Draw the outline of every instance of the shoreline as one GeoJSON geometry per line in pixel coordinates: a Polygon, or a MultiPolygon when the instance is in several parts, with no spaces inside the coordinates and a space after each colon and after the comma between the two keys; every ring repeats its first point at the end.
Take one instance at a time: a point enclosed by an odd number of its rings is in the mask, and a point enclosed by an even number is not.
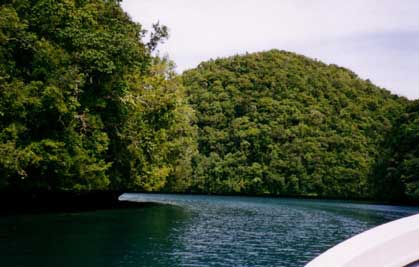
{"type": "Polygon", "coordinates": [[[338,197],[316,196],[310,196],[288,195],[260,194],[245,194],[241,193],[235,194],[204,193],[188,192],[146,192],[126,191],[120,194],[128,193],[131,194],[160,194],[187,195],[206,196],[247,197],[271,198],[286,199],[316,200],[323,201],[340,201],[355,202],[361,204],[387,205],[392,206],[419,206],[419,202],[416,200],[383,200],[371,198],[352,198],[338,197]]]}
{"type": "Polygon", "coordinates": [[[419,206],[416,201],[388,201],[364,198],[350,198],[328,197],[306,196],[284,196],[261,194],[216,194],[194,193],[190,192],[184,193],[159,192],[107,191],[71,192],[4,192],[0,192],[0,216],[6,215],[23,214],[49,213],[72,212],[80,212],[102,210],[138,208],[153,205],[153,203],[143,203],[124,200],[118,200],[123,193],[160,194],[188,195],[217,196],[246,197],[274,198],[291,199],[330,201],[336,201],[353,202],[361,204],[387,205],[396,206],[419,206]]]}
{"type": "Polygon", "coordinates": [[[8,215],[27,214],[58,213],[86,212],[90,211],[119,209],[138,208],[146,206],[144,203],[137,203],[125,201],[119,201],[118,197],[122,194],[121,192],[111,191],[94,191],[90,192],[0,192],[0,216],[8,215]]]}

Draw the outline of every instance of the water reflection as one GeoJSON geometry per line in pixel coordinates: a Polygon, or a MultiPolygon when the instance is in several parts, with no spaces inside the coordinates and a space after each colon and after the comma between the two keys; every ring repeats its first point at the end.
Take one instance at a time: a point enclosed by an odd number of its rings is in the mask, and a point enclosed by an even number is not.
{"type": "Polygon", "coordinates": [[[170,257],[161,257],[161,255],[168,255],[173,249],[172,236],[174,231],[180,227],[188,218],[187,212],[178,207],[163,205],[150,205],[146,207],[137,209],[89,212],[70,214],[32,215],[0,218],[0,266],[65,266],[177,266],[176,258],[170,257]]]}
{"type": "Polygon", "coordinates": [[[126,199],[157,202],[167,204],[150,204],[138,209],[105,211],[65,214],[35,215],[0,217],[0,266],[127,266],[273,266],[296,267],[302,266],[323,251],[351,236],[382,223],[419,212],[419,208],[360,204],[348,202],[295,200],[289,199],[198,196],[129,194],[124,196],[126,199]]]}

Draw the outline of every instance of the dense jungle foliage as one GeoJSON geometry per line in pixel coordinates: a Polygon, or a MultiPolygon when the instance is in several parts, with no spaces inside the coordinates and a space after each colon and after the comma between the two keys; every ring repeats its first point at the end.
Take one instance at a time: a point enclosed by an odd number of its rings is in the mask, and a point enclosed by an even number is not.
{"type": "Polygon", "coordinates": [[[419,201],[419,99],[410,103],[406,110],[398,119],[388,137],[385,146],[386,150],[382,157],[379,158],[372,181],[372,188],[378,198],[392,200],[398,200],[407,198],[419,201]]]}
{"type": "Polygon", "coordinates": [[[25,0],[13,1],[2,1],[0,8],[0,185],[15,190],[100,190],[104,189],[139,190],[182,190],[187,187],[191,170],[190,158],[194,151],[194,129],[191,125],[192,111],[185,103],[182,86],[174,76],[171,63],[164,59],[152,58],[151,52],[160,40],[167,36],[167,28],[155,25],[149,43],[142,42],[145,33],[140,24],[134,23],[121,9],[118,1],[86,0],[25,0]]]}
{"type": "Polygon", "coordinates": [[[355,198],[368,197],[394,200],[419,199],[419,104],[393,95],[360,78],[349,70],[333,65],[328,65],[293,53],[276,50],[208,61],[178,77],[174,71],[174,64],[167,59],[154,56],[153,49],[168,36],[167,27],[156,24],[149,33],[122,11],[118,0],[7,0],[0,4],[0,189],[20,191],[60,191],[121,190],[179,192],[258,194],[355,198]]]}
{"type": "Polygon", "coordinates": [[[316,196],[365,197],[370,195],[369,179],[371,172],[382,152],[381,148],[394,122],[406,105],[406,101],[376,87],[368,81],[363,81],[350,71],[334,65],[328,65],[288,52],[274,50],[266,52],[257,53],[206,62],[182,75],[190,101],[197,113],[197,124],[199,128],[198,140],[200,155],[195,160],[194,189],[200,192],[268,194],[316,196]]]}

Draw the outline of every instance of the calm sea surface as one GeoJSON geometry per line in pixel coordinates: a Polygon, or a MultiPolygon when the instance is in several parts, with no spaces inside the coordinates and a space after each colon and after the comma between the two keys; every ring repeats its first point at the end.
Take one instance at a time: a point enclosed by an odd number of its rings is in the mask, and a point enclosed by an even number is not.
{"type": "Polygon", "coordinates": [[[87,266],[91,267],[116,266],[271,266],[297,267],[302,266],[325,250],[353,235],[383,223],[419,212],[419,207],[388,206],[361,204],[348,202],[242,197],[192,196],[148,194],[124,194],[121,198],[134,201],[159,202],[136,209],[116,210],[76,213],[9,216],[0,217],[0,267],[16,266],[47,267],[87,266]]]}

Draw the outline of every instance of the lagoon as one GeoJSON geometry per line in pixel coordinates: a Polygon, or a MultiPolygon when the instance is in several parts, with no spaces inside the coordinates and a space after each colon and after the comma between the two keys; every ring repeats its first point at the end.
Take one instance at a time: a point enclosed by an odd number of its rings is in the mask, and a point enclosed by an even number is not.
{"type": "Polygon", "coordinates": [[[327,249],[356,234],[383,223],[419,212],[419,207],[394,206],[367,204],[346,201],[312,200],[250,197],[155,194],[124,194],[120,199],[147,203],[138,208],[115,210],[105,210],[74,213],[60,213],[4,216],[0,218],[0,266],[92,266],[223,266],[271,266],[300,267],[327,249]]]}

